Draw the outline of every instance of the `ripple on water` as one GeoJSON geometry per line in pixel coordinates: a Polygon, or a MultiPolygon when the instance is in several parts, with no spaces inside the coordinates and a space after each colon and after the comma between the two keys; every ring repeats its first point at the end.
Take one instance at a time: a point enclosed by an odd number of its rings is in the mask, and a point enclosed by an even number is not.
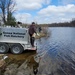
{"type": "Polygon", "coordinates": [[[75,36],[75,32],[74,34],[75,30],[75,28],[51,28],[53,29],[49,28],[52,30],[50,30],[52,35],[46,40],[44,41],[45,43],[41,45],[39,52],[39,53],[42,52],[46,51],[46,53],[42,59],[41,63],[40,63],[40,67],[41,69],[40,68],[41,72],[39,73],[44,74],[42,73],[49,75],[47,74],[54,75],[74,75],[75,73],[75,38],[74,40],[75,36]],[[43,65],[41,64],[43,62],[43,65]],[[45,70],[42,69],[45,68],[45,70]]]}

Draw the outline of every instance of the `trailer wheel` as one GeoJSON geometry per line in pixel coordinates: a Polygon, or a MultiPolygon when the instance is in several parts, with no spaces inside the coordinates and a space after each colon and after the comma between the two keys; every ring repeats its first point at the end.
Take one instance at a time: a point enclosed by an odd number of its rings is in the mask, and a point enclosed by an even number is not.
{"type": "Polygon", "coordinates": [[[0,43],[0,53],[7,53],[9,49],[8,45],[4,43],[0,43]]]}
{"type": "Polygon", "coordinates": [[[11,47],[11,52],[14,54],[20,54],[24,51],[23,47],[19,44],[13,44],[11,47]]]}

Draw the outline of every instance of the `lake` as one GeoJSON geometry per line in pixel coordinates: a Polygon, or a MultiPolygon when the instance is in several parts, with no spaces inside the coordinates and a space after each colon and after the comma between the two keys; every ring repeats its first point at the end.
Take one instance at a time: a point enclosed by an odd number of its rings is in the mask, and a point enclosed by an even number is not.
{"type": "Polygon", "coordinates": [[[53,27],[49,28],[48,32],[50,32],[50,36],[46,38],[40,39],[40,41],[38,43],[39,48],[38,53],[42,59],[40,61],[39,66],[39,70],[38,74],[42,74],[43,75],[43,74],[48,75],[74,75],[75,73],[75,28],[73,27],[53,27]]]}

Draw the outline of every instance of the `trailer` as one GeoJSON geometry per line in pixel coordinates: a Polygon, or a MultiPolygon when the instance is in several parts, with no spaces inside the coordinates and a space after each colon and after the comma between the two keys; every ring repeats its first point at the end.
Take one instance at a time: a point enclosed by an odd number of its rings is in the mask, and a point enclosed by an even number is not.
{"type": "MultiPolygon", "coordinates": [[[[29,38],[30,39],[29,37],[28,30],[27,28],[22,28],[8,27],[0,27],[0,53],[6,53],[10,50],[12,53],[17,54],[21,54],[24,50],[36,50],[37,49],[35,45],[35,48],[33,49],[31,46],[29,38]]],[[[36,46],[36,43],[35,44],[36,46]]]]}

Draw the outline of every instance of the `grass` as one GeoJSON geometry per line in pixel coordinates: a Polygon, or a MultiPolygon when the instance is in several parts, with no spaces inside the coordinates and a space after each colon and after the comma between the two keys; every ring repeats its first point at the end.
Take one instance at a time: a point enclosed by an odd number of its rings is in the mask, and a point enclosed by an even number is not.
{"type": "Polygon", "coordinates": [[[38,36],[37,34],[35,38],[38,39],[43,38],[41,37],[46,37],[47,35],[47,34],[40,32],[42,33],[37,33],[40,35],[38,36]]]}

